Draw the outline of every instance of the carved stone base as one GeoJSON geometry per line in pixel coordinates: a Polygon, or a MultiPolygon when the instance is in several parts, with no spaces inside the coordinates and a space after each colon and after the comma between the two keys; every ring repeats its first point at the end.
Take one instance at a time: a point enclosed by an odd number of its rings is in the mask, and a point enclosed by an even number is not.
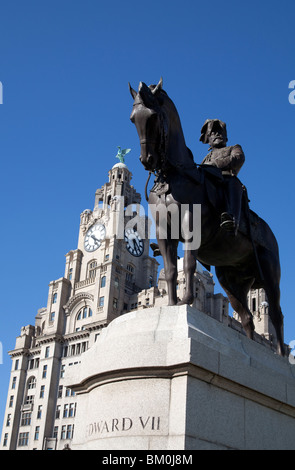
{"type": "Polygon", "coordinates": [[[72,449],[145,450],[237,449],[295,449],[295,371],[286,358],[279,357],[266,347],[256,343],[214,319],[188,306],[154,308],[132,312],[115,320],[103,331],[93,347],[84,354],[79,369],[73,378],[73,388],[77,394],[77,412],[72,449]]]}

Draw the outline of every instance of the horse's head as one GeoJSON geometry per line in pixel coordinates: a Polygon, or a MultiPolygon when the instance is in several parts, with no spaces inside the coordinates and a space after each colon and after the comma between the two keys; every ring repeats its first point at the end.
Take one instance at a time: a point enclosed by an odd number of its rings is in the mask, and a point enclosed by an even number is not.
{"type": "Polygon", "coordinates": [[[145,83],[140,82],[137,93],[129,84],[131,94],[134,100],[133,109],[130,118],[135,125],[139,136],[141,149],[140,161],[144,166],[146,170],[154,171],[160,168],[163,164],[165,153],[165,143],[167,135],[166,128],[166,117],[163,108],[163,97],[168,95],[162,89],[162,78],[157,85],[152,85],[148,87],[145,83]]]}

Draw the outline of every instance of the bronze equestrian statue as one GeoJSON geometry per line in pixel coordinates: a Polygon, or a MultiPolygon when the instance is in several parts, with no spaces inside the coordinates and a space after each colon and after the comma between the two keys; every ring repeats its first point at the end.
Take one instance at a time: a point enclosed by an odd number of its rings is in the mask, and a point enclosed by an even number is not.
{"type": "Polygon", "coordinates": [[[160,236],[160,221],[156,214],[156,233],[159,249],[163,258],[169,305],[184,304],[192,304],[194,297],[193,282],[197,259],[206,267],[214,266],[218,280],[225,291],[233,308],[239,314],[246,335],[253,340],[254,328],[253,318],[247,303],[247,294],[251,288],[264,288],[269,301],[269,314],[277,335],[277,352],[281,355],[285,355],[283,337],[283,317],[280,306],[280,266],[278,246],[270,227],[248,207],[248,199],[245,189],[236,176],[244,160],[243,152],[240,146],[226,147],[227,136],[225,124],[217,120],[206,121],[202,129],[201,141],[209,143],[212,149],[200,166],[194,162],[192,153],[186,145],[179,116],[174,104],[162,87],[162,78],[157,85],[148,86],[141,81],[137,92],[129,85],[134,102],[130,119],[135,125],[139,136],[141,151],[140,160],[146,170],[155,175],[155,181],[148,198],[149,204],[157,210],[164,206],[166,209],[178,207],[180,215],[183,205],[187,208],[181,221],[193,229],[194,205],[201,205],[201,241],[198,249],[190,249],[190,240],[179,234],[179,238],[172,236],[173,226],[168,217],[168,229],[166,238],[160,236]],[[186,290],[183,300],[178,301],[176,292],[177,274],[177,249],[179,241],[184,242],[184,267],[186,290]],[[237,204],[236,196],[240,198],[237,204]]]}

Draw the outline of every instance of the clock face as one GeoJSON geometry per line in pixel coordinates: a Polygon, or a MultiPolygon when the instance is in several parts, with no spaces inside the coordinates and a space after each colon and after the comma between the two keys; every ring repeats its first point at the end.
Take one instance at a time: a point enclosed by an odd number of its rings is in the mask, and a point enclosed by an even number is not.
{"type": "Polygon", "coordinates": [[[101,245],[102,240],[105,238],[106,232],[105,226],[99,223],[94,225],[87,231],[84,241],[84,246],[87,252],[92,252],[99,248],[101,245]]]}
{"type": "Polygon", "coordinates": [[[142,255],[144,250],[144,245],[143,241],[139,235],[138,232],[133,229],[127,229],[125,232],[125,236],[126,246],[127,250],[134,256],[138,257],[142,255]]]}

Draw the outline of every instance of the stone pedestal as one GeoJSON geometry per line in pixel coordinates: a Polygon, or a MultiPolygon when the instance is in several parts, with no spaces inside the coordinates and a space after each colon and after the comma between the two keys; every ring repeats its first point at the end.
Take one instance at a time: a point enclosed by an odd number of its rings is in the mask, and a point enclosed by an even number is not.
{"type": "Polygon", "coordinates": [[[132,312],[113,321],[99,336],[94,346],[83,355],[76,380],[72,387],[77,393],[77,412],[72,449],[143,450],[242,449],[295,449],[295,366],[290,365],[287,358],[281,358],[266,347],[251,340],[214,319],[188,306],[154,308],[132,312]]]}

